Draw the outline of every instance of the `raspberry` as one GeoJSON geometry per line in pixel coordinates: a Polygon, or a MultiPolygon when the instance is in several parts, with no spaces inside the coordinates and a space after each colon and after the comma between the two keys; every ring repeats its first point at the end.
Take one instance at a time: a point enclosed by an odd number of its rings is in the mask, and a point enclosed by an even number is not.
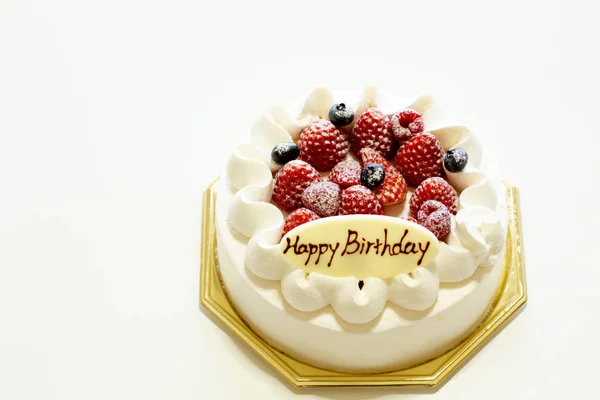
{"type": "Polygon", "coordinates": [[[428,133],[423,133],[412,138],[401,146],[395,158],[396,166],[410,185],[417,186],[427,178],[441,176],[443,168],[442,164],[444,153],[439,141],[432,135],[428,133]]]}
{"type": "Polygon", "coordinates": [[[346,160],[339,163],[333,168],[329,176],[329,181],[336,183],[342,188],[347,188],[354,185],[359,185],[361,182],[360,176],[361,172],[361,166],[359,162],[355,160],[351,159],[350,160],[346,160]]]}
{"type": "Polygon", "coordinates": [[[301,132],[298,144],[300,151],[300,158],[312,165],[319,171],[329,171],[338,163],[346,159],[349,149],[349,144],[345,134],[337,128],[329,121],[321,119],[313,122],[301,132]]]}
{"type": "Polygon", "coordinates": [[[316,220],[321,218],[317,214],[310,210],[306,208],[299,208],[288,215],[284,223],[283,232],[283,236],[293,229],[303,224],[316,220]]]}
{"type": "Polygon", "coordinates": [[[379,152],[385,159],[392,155],[393,138],[391,128],[391,123],[388,117],[379,110],[374,108],[370,108],[365,111],[356,122],[351,139],[351,147],[356,155],[364,148],[371,148],[379,152]]]}
{"type": "Polygon", "coordinates": [[[394,168],[390,162],[385,159],[376,151],[370,148],[365,148],[361,150],[360,155],[364,164],[373,163],[379,164],[385,169],[385,177],[383,183],[374,189],[373,191],[382,205],[387,205],[400,203],[405,200],[407,192],[407,185],[402,175],[394,168]]]}
{"type": "Polygon", "coordinates": [[[410,109],[406,109],[396,113],[391,118],[392,132],[397,141],[404,142],[419,134],[423,133],[424,129],[423,121],[421,115],[417,111],[410,109]]]}
{"type": "Polygon", "coordinates": [[[290,212],[302,206],[302,195],[306,188],[315,182],[319,182],[321,178],[317,170],[307,163],[300,160],[293,160],[284,165],[278,172],[275,177],[275,182],[272,195],[273,202],[281,209],[287,212],[290,212]]]}
{"type": "Polygon", "coordinates": [[[340,198],[340,206],[339,215],[368,214],[383,215],[383,207],[379,202],[371,190],[361,185],[356,185],[342,191],[340,198]]]}
{"type": "Polygon", "coordinates": [[[321,217],[327,217],[336,215],[339,209],[341,187],[337,184],[332,182],[317,182],[310,185],[304,192],[302,196],[302,201],[305,207],[313,211],[321,217]]]}
{"type": "Polygon", "coordinates": [[[458,196],[456,192],[449,183],[442,178],[438,177],[433,177],[422,182],[412,195],[410,199],[410,211],[412,215],[416,216],[423,203],[429,200],[435,200],[445,205],[451,214],[457,214],[458,196]]]}
{"type": "Polygon", "coordinates": [[[418,223],[429,230],[440,240],[441,240],[449,234],[451,230],[451,217],[448,208],[440,202],[435,200],[428,200],[422,204],[418,212],[418,223]]]}
{"type": "Polygon", "coordinates": [[[402,217],[400,218],[414,223],[418,223],[417,219],[416,219],[411,216],[405,216],[407,217],[402,217]]]}

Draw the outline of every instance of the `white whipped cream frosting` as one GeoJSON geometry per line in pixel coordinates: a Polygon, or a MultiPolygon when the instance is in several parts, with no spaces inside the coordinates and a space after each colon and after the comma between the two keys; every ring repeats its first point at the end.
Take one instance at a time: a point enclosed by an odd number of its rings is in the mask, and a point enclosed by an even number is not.
{"type": "Polygon", "coordinates": [[[367,87],[361,92],[349,92],[337,98],[328,89],[317,88],[296,108],[271,107],[252,126],[250,143],[238,145],[228,161],[225,178],[229,186],[236,192],[228,210],[228,222],[231,228],[249,239],[245,257],[245,265],[254,275],[267,280],[280,280],[282,294],[290,305],[300,311],[316,311],[330,304],[342,320],[357,324],[367,323],[379,315],[388,301],[410,310],[426,310],[434,304],[438,295],[441,282],[459,282],[472,276],[478,267],[494,266],[502,252],[506,234],[501,217],[496,209],[498,196],[494,185],[479,168],[482,155],[482,147],[468,128],[455,123],[444,115],[431,96],[422,96],[409,100],[390,96],[374,87],[367,87]],[[273,186],[273,173],[279,166],[271,161],[270,151],[277,143],[297,140],[302,130],[317,118],[327,118],[328,111],[336,101],[348,104],[355,109],[355,121],[368,107],[378,107],[388,116],[405,108],[412,108],[422,114],[426,130],[437,137],[445,151],[459,146],[469,153],[469,163],[461,173],[447,173],[447,179],[459,194],[459,211],[452,221],[452,229],[446,243],[442,242],[436,259],[427,266],[418,268],[410,274],[400,274],[391,279],[367,278],[361,290],[355,277],[336,278],[317,273],[307,273],[289,264],[283,259],[279,247],[284,221],[284,213],[270,202],[273,186]]]}

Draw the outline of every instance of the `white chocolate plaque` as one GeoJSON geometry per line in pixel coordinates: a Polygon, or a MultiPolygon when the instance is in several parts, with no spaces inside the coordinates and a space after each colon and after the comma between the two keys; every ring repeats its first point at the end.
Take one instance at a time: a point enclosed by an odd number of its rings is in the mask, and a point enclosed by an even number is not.
{"type": "Polygon", "coordinates": [[[365,215],[351,215],[325,218],[302,225],[288,232],[283,238],[280,244],[280,249],[285,260],[291,264],[308,272],[316,272],[335,277],[356,276],[359,280],[369,277],[390,278],[402,273],[408,273],[433,261],[438,251],[439,243],[436,237],[427,229],[415,223],[397,217],[365,215]]]}

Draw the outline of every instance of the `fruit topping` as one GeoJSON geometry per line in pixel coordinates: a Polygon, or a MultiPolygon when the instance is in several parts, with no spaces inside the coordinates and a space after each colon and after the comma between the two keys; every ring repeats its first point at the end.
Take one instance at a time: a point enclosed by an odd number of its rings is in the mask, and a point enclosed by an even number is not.
{"type": "Polygon", "coordinates": [[[310,210],[306,208],[299,208],[288,215],[284,223],[283,231],[283,235],[287,234],[288,232],[297,227],[306,223],[316,220],[321,218],[317,214],[310,210]]]}
{"type": "Polygon", "coordinates": [[[271,153],[271,157],[274,162],[282,165],[287,163],[298,158],[300,153],[298,146],[292,142],[283,142],[278,144],[272,149],[271,153]]]}
{"type": "Polygon", "coordinates": [[[381,164],[373,163],[369,163],[362,169],[360,177],[362,185],[370,189],[373,189],[380,185],[384,182],[385,174],[385,170],[381,164]]]}
{"type": "Polygon", "coordinates": [[[315,182],[319,182],[321,178],[317,170],[303,160],[293,160],[284,165],[278,172],[275,177],[275,182],[272,195],[273,202],[281,209],[287,212],[291,212],[302,206],[302,195],[306,188],[315,182]]]}
{"type": "Polygon", "coordinates": [[[452,173],[461,172],[466,166],[468,162],[468,155],[465,149],[460,148],[456,148],[448,151],[444,158],[444,166],[447,171],[452,173]]]}
{"type": "Polygon", "coordinates": [[[313,211],[321,217],[329,217],[337,214],[340,206],[340,194],[341,190],[339,185],[333,182],[317,182],[310,185],[304,192],[302,196],[302,201],[305,207],[313,211]]]}
{"type": "Polygon", "coordinates": [[[443,150],[438,140],[432,135],[428,133],[423,133],[412,138],[401,146],[395,158],[396,166],[410,185],[417,186],[426,179],[432,177],[439,177],[442,173],[442,162],[444,155],[443,150]]]}
{"type": "Polygon", "coordinates": [[[423,203],[429,200],[435,200],[445,205],[451,214],[457,214],[458,196],[455,190],[443,178],[437,177],[432,177],[422,182],[412,195],[410,199],[410,211],[413,216],[416,216],[423,203]]]}
{"type": "Polygon", "coordinates": [[[428,200],[422,204],[418,212],[418,223],[429,230],[440,240],[441,240],[449,234],[451,230],[451,217],[448,208],[440,202],[435,200],[428,200]]]}
{"type": "Polygon", "coordinates": [[[330,121],[320,119],[315,121],[308,126],[301,132],[298,144],[300,151],[300,158],[313,166],[319,171],[329,171],[338,163],[346,159],[349,149],[349,144],[345,134],[334,126],[330,121]]]}
{"type": "Polygon", "coordinates": [[[397,141],[401,143],[406,141],[419,134],[423,133],[424,129],[423,121],[421,115],[417,111],[410,109],[406,109],[396,113],[391,118],[392,132],[397,141]]]}
{"type": "Polygon", "coordinates": [[[337,127],[341,127],[349,125],[353,121],[354,115],[354,110],[343,103],[337,103],[332,106],[329,112],[329,118],[332,124],[337,127]]]}
{"type": "Polygon", "coordinates": [[[407,192],[407,186],[403,177],[390,162],[385,159],[376,151],[370,148],[365,148],[359,153],[364,164],[374,163],[379,164],[382,166],[385,172],[385,176],[382,184],[376,187],[373,191],[382,205],[389,205],[403,202],[405,200],[407,192]]]}
{"type": "Polygon", "coordinates": [[[417,219],[411,216],[404,216],[406,217],[402,217],[400,218],[408,221],[411,222],[415,223],[419,224],[418,223],[417,219]]]}
{"type": "Polygon", "coordinates": [[[350,158],[349,160],[345,160],[337,164],[332,170],[329,176],[329,181],[336,183],[342,188],[346,188],[352,186],[361,184],[361,166],[359,162],[350,158]]]}
{"type": "Polygon", "coordinates": [[[393,141],[391,129],[391,123],[388,117],[379,110],[374,108],[369,108],[360,117],[354,127],[351,139],[352,150],[357,154],[364,148],[371,148],[379,152],[385,159],[391,156],[393,141]]]}
{"type": "Polygon", "coordinates": [[[342,191],[340,198],[340,206],[339,215],[368,214],[383,215],[383,206],[381,205],[372,191],[365,187],[360,185],[356,185],[342,191]]]}

